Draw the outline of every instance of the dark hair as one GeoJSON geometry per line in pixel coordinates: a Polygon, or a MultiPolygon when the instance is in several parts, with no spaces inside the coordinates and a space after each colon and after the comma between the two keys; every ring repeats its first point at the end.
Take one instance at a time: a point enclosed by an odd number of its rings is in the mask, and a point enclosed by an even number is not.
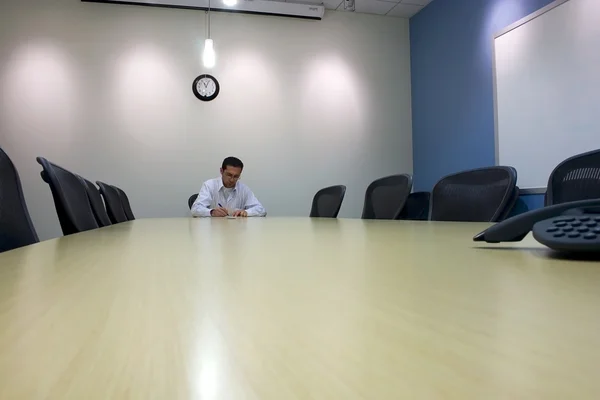
{"type": "Polygon", "coordinates": [[[243,162],[239,159],[235,157],[229,157],[225,158],[222,164],[222,169],[225,170],[227,166],[231,166],[237,168],[241,168],[243,171],[244,166],[243,162]]]}

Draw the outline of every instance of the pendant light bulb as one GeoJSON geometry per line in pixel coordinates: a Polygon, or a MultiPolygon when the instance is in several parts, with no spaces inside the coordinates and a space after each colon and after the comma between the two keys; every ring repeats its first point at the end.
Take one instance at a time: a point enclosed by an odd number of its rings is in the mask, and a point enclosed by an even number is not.
{"type": "Polygon", "coordinates": [[[237,0],[223,0],[223,3],[227,6],[232,7],[236,5],[237,4],[237,0]]]}
{"type": "Polygon", "coordinates": [[[216,55],[214,49],[213,40],[211,39],[206,39],[203,54],[203,61],[204,67],[208,68],[212,68],[215,66],[216,62],[216,55]]]}

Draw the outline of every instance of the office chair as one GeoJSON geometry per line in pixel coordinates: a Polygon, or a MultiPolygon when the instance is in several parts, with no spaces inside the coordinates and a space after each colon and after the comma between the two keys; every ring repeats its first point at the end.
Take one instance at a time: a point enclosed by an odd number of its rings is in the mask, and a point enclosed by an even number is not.
{"type": "Polygon", "coordinates": [[[446,176],[437,183],[432,191],[430,209],[430,220],[440,221],[497,222],[507,214],[506,209],[510,204],[515,193],[517,173],[513,167],[497,166],[470,170],[446,176]]]}
{"type": "Polygon", "coordinates": [[[79,178],[85,186],[89,201],[93,212],[99,227],[111,226],[111,222],[105,207],[99,191],[95,185],[90,181],[80,176],[79,178]]]}
{"type": "Polygon", "coordinates": [[[96,183],[100,189],[100,192],[104,200],[106,207],[107,213],[111,222],[114,224],[125,222],[129,221],[128,220],[122,205],[119,193],[115,188],[108,184],[98,181],[96,183]]]}
{"type": "Polygon", "coordinates": [[[511,214],[517,203],[520,196],[520,188],[516,185],[515,188],[509,199],[503,212],[500,216],[498,220],[498,221],[502,221],[508,218],[511,214]]]}
{"type": "Polygon", "coordinates": [[[36,159],[43,169],[41,173],[42,178],[50,187],[58,217],[64,235],[68,235],[98,228],[99,227],[90,204],[85,186],[78,176],[63,168],[41,157],[37,157],[36,159]]]}
{"type": "Polygon", "coordinates": [[[577,155],[569,158],[560,163],[552,172],[548,181],[545,202],[547,206],[573,201],[600,198],[600,150],[595,150],[589,152],[577,155]]]}
{"type": "Polygon", "coordinates": [[[116,190],[117,190],[121,203],[124,212],[126,216],[129,221],[135,220],[135,218],[131,208],[129,200],[125,192],[121,189],[115,186],[111,186],[116,190]]]}
{"type": "Polygon", "coordinates": [[[342,185],[335,186],[327,187],[318,191],[314,196],[310,213],[310,217],[329,218],[337,218],[340,209],[345,196],[346,186],[342,185]]]}
{"type": "Polygon", "coordinates": [[[376,180],[369,185],[366,191],[365,200],[362,216],[363,219],[398,219],[412,188],[412,177],[407,174],[399,174],[386,177],[376,180]]]}
{"type": "Polygon", "coordinates": [[[424,221],[428,220],[429,216],[430,192],[414,192],[409,195],[402,211],[400,214],[399,219],[404,220],[420,220],[424,221]]]}
{"type": "Polygon", "coordinates": [[[20,179],[17,171],[14,165],[2,148],[0,148],[0,253],[6,251],[33,244],[38,242],[39,240],[27,209],[22,190],[20,179]]]}
{"type": "Polygon", "coordinates": [[[193,205],[196,200],[198,196],[198,193],[191,195],[190,198],[188,200],[188,205],[191,211],[193,205]]]}

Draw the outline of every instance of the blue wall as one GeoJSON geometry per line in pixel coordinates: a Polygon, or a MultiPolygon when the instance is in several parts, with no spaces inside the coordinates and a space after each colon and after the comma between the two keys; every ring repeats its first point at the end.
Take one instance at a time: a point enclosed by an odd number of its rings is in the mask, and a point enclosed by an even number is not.
{"type": "MultiPolygon", "coordinates": [[[[495,165],[492,57],[492,39],[494,34],[516,21],[549,4],[554,0],[435,0],[410,20],[410,35],[411,55],[414,180],[415,190],[430,190],[441,176],[462,170],[495,165]]],[[[521,202],[529,208],[537,208],[543,204],[543,195],[523,196],[521,202]]]]}

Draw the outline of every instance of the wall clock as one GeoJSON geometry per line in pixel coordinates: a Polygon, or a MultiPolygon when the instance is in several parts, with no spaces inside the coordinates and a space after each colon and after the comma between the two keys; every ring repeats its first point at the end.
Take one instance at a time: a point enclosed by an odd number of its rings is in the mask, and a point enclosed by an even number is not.
{"type": "Polygon", "coordinates": [[[209,101],[213,100],[218,96],[220,89],[219,83],[216,78],[210,75],[206,74],[202,74],[195,79],[193,83],[192,88],[194,95],[199,99],[203,101],[209,101]]]}

